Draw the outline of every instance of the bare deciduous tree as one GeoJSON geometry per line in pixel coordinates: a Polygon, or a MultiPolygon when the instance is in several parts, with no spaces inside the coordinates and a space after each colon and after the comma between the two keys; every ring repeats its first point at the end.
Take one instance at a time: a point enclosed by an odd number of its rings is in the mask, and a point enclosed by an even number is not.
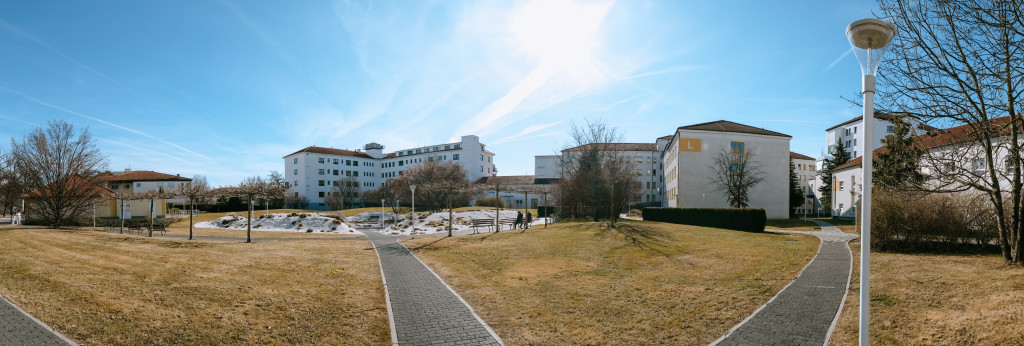
{"type": "Polygon", "coordinates": [[[50,121],[47,128],[36,128],[21,141],[12,141],[12,148],[11,152],[14,168],[23,180],[26,190],[31,190],[29,197],[33,214],[51,227],[57,228],[73,223],[74,219],[82,215],[92,207],[93,199],[102,196],[102,192],[97,175],[107,167],[106,158],[101,154],[88,130],[76,131],[71,124],[61,120],[50,121]]]}
{"type": "Polygon", "coordinates": [[[204,175],[195,175],[190,183],[182,184],[179,185],[175,194],[179,197],[185,198],[190,207],[189,216],[189,240],[193,240],[193,214],[195,211],[195,205],[205,203],[209,198],[210,188],[204,175]]]}
{"type": "Polygon", "coordinates": [[[571,141],[562,152],[561,163],[563,179],[554,186],[554,192],[560,213],[571,218],[591,217],[595,221],[607,217],[614,221],[618,216],[639,193],[639,185],[635,183],[634,173],[636,169],[634,160],[623,155],[622,135],[615,129],[601,122],[588,122],[583,127],[573,124],[570,131],[571,141]]]}
{"type": "Polygon", "coordinates": [[[882,65],[879,98],[884,107],[912,112],[931,125],[942,128],[960,127],[963,131],[946,134],[944,143],[932,143],[922,156],[922,164],[927,175],[926,188],[938,192],[975,191],[987,196],[996,217],[1003,258],[1010,263],[1024,263],[1024,195],[1022,189],[1021,160],[1024,123],[1020,110],[1024,81],[1024,3],[1018,0],[1002,1],[962,0],[940,1],[884,0],[881,7],[885,17],[896,25],[898,33],[890,49],[890,61],[882,65]]]}
{"type": "Polygon", "coordinates": [[[765,180],[765,175],[760,168],[760,164],[752,159],[753,154],[750,150],[736,151],[723,150],[716,155],[712,164],[713,175],[709,179],[719,190],[724,192],[731,206],[735,208],[747,208],[749,201],[749,190],[765,180]]]}
{"type": "Polygon", "coordinates": [[[347,209],[351,207],[351,206],[360,195],[360,188],[359,183],[356,177],[343,177],[333,182],[330,195],[325,198],[325,201],[331,210],[347,209]]]}
{"type": "Polygon", "coordinates": [[[13,156],[9,153],[0,153],[0,217],[9,213],[13,213],[20,196],[26,192],[22,180],[13,164],[13,156]]]}

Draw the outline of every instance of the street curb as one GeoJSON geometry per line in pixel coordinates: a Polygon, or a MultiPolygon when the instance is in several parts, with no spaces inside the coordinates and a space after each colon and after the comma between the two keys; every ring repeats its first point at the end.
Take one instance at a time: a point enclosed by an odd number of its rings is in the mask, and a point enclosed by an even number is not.
{"type": "Polygon", "coordinates": [[[502,340],[465,300],[434,271],[428,266],[403,244],[396,240],[396,243],[402,246],[427,269],[454,295],[468,308],[471,313],[500,345],[504,346],[505,344],[502,340]]]}
{"type": "Polygon", "coordinates": [[[396,328],[394,320],[394,316],[390,300],[390,295],[389,290],[384,273],[382,264],[377,247],[375,242],[370,241],[371,245],[373,248],[378,259],[378,263],[384,288],[386,306],[388,315],[389,325],[392,345],[398,345],[398,340],[396,328]]]}
{"type": "Polygon", "coordinates": [[[36,318],[12,302],[1,295],[0,296],[0,300],[2,300],[13,307],[18,311],[39,325],[48,330],[68,344],[74,346],[78,346],[78,344],[40,320],[36,318]]]}

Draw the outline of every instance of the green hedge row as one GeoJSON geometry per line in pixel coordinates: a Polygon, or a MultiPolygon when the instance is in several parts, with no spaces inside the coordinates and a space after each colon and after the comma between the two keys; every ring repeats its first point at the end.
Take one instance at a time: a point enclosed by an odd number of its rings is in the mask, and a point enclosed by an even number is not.
{"type": "Polygon", "coordinates": [[[643,220],[728,229],[751,232],[763,232],[766,224],[766,212],[762,209],[713,208],[678,208],[656,207],[648,207],[642,209],[643,220]]]}

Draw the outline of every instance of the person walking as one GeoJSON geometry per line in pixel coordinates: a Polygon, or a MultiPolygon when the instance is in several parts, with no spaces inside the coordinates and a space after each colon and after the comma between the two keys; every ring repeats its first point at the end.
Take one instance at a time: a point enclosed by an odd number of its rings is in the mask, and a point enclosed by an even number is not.
{"type": "Polygon", "coordinates": [[[527,228],[528,229],[532,222],[533,221],[532,214],[530,211],[527,211],[525,219],[525,228],[527,228]]]}
{"type": "Polygon", "coordinates": [[[12,220],[12,224],[18,224],[20,225],[22,223],[21,218],[21,212],[17,212],[12,220]]]}
{"type": "Polygon", "coordinates": [[[514,222],[514,228],[518,229],[519,228],[521,227],[523,220],[523,215],[522,213],[517,211],[517,216],[514,222]]]}

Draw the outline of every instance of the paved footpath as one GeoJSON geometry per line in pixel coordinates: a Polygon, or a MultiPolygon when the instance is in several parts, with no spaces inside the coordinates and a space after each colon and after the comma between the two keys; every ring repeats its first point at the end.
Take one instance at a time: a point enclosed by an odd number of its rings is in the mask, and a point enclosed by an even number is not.
{"type": "Polygon", "coordinates": [[[366,230],[367,237],[374,245],[379,255],[391,312],[393,342],[400,345],[504,345],[500,339],[471,309],[467,304],[436,275],[421,262],[403,245],[397,242],[398,237],[383,235],[373,231],[366,230]]]}
{"type": "Polygon", "coordinates": [[[816,220],[811,220],[822,227],[821,231],[804,232],[800,231],[770,230],[774,232],[795,233],[814,235],[821,239],[821,245],[816,256],[795,279],[767,303],[721,338],[715,341],[712,345],[822,345],[827,342],[846,294],[849,283],[852,265],[852,256],[847,244],[851,239],[856,239],[858,235],[843,232],[830,224],[816,220]]]}
{"type": "Polygon", "coordinates": [[[3,297],[0,297],[0,345],[76,345],[75,343],[64,337],[41,322],[21,310],[3,297]]]}

